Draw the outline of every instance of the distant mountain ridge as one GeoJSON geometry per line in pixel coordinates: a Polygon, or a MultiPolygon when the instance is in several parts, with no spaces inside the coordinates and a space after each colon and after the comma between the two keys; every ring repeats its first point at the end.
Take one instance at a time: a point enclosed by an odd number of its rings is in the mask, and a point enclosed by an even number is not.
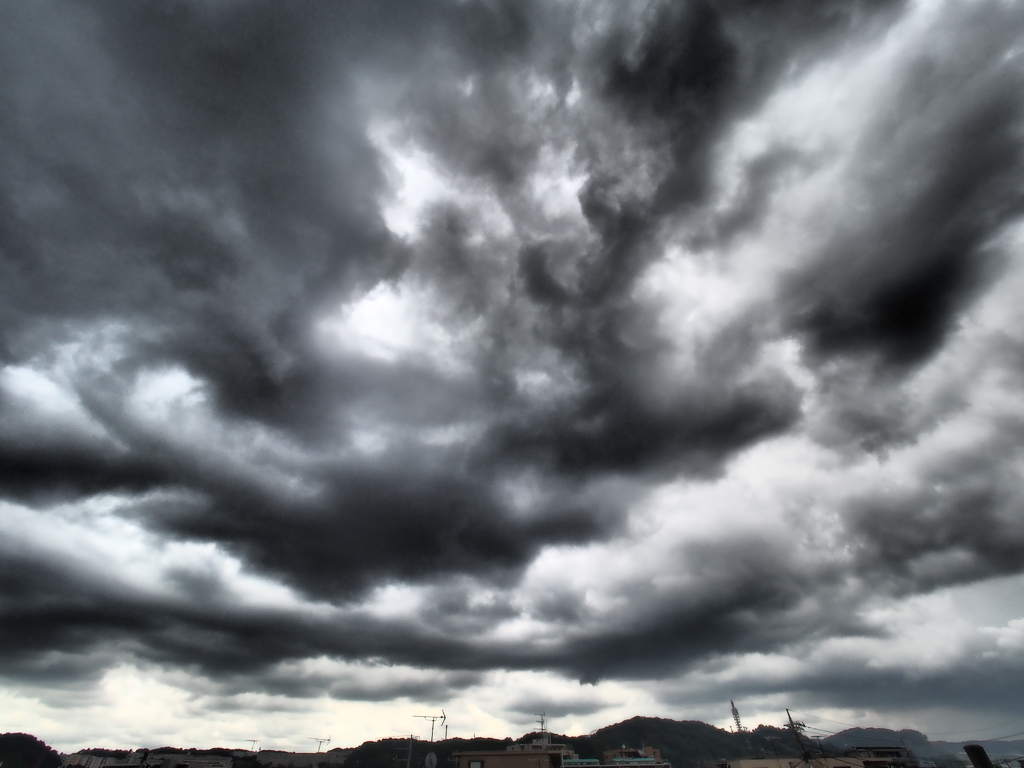
{"type": "MultiPolygon", "coordinates": [[[[603,751],[626,746],[650,746],[658,748],[664,758],[676,768],[694,768],[694,763],[712,763],[722,758],[731,759],[762,755],[796,756],[799,752],[788,730],[763,725],[750,732],[735,733],[698,721],[679,721],[663,718],[635,717],[580,736],[568,736],[554,733],[550,734],[553,742],[566,744],[584,758],[601,758],[603,751]]],[[[409,740],[394,739],[365,743],[354,749],[346,761],[346,768],[402,768],[394,756],[405,757],[409,740]]],[[[434,743],[414,742],[412,756],[413,766],[430,750],[437,755],[439,766],[445,766],[454,752],[484,749],[502,749],[513,743],[512,739],[451,739],[434,743]]],[[[537,738],[540,734],[528,733],[516,740],[520,742],[537,738]]]]}
{"type": "Polygon", "coordinates": [[[967,744],[980,743],[992,757],[1004,758],[1024,755],[1024,740],[988,740],[970,739],[956,742],[946,741],[932,741],[924,734],[916,730],[906,729],[898,731],[881,728],[850,728],[821,741],[831,752],[871,745],[907,746],[919,759],[937,761],[942,758],[954,757],[959,761],[964,761],[963,746],[967,744]]]}
{"type": "MultiPolygon", "coordinates": [[[[635,717],[580,736],[550,734],[554,742],[567,744],[583,758],[601,758],[604,751],[621,747],[654,746],[676,768],[703,768],[721,759],[731,760],[749,757],[798,757],[799,749],[788,729],[763,725],[749,731],[738,732],[722,729],[700,721],[678,721],[665,718],[635,717]]],[[[839,755],[847,749],[869,746],[907,746],[921,760],[952,768],[967,764],[963,744],[982,743],[993,758],[1009,758],[1024,754],[1024,740],[994,741],[967,740],[962,742],[930,741],[926,735],[911,729],[897,731],[881,728],[851,728],[821,739],[808,739],[828,753],[839,755]]],[[[409,738],[368,741],[348,751],[345,768],[405,768],[409,753],[409,738]]],[[[428,751],[437,755],[439,768],[448,768],[454,752],[473,750],[502,750],[514,741],[510,738],[501,739],[481,737],[471,739],[453,738],[432,743],[419,740],[412,741],[411,766],[421,766],[428,751]]],[[[51,753],[51,763],[56,754],[40,741],[22,734],[7,734],[13,760],[9,764],[0,753],[5,768],[54,768],[43,760],[43,755],[51,753]],[[27,761],[23,755],[32,753],[32,759],[27,761]]],[[[253,756],[235,760],[236,768],[264,768],[253,756]]],[[[194,749],[184,751],[207,754],[229,753],[226,748],[194,749]]],[[[516,741],[528,741],[541,735],[529,732],[516,741]]],[[[91,749],[93,753],[112,753],[118,750],[91,749]]],[[[168,746],[161,751],[179,750],[168,746]]]]}
{"type": "MultiPolygon", "coordinates": [[[[627,745],[632,747],[651,746],[659,749],[663,757],[677,768],[704,768],[721,759],[731,760],[749,757],[799,757],[800,751],[790,731],[784,728],[762,725],[750,731],[738,732],[722,729],[700,721],[679,721],[663,718],[635,717],[579,737],[551,733],[552,741],[566,744],[584,758],[601,758],[603,751],[627,745]]],[[[898,731],[881,728],[851,728],[820,740],[808,737],[812,745],[820,746],[826,753],[841,755],[845,750],[865,746],[907,746],[922,760],[943,768],[959,768],[969,763],[962,749],[964,744],[979,743],[977,739],[960,742],[930,741],[926,735],[910,729],[898,731]]],[[[367,742],[353,749],[346,762],[346,768],[404,768],[394,757],[407,755],[408,740],[383,740],[376,742],[367,742]]],[[[419,765],[428,750],[436,753],[439,766],[445,766],[454,752],[466,750],[503,749],[514,740],[477,738],[473,739],[451,739],[432,744],[418,741],[413,744],[412,765],[419,765]]],[[[1024,754],[1024,741],[983,741],[992,758],[1007,758],[1024,754]]],[[[528,733],[516,740],[522,742],[536,738],[540,734],[528,733]]]]}

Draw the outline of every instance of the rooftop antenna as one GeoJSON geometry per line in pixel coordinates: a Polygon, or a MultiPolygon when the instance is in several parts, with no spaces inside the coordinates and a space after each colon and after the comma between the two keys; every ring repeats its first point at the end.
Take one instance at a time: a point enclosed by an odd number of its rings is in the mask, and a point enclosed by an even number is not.
{"type": "Polygon", "coordinates": [[[541,737],[542,743],[549,743],[549,739],[546,726],[546,712],[536,713],[535,714],[539,719],[541,737]]]}
{"type": "Polygon", "coordinates": [[[261,739],[248,739],[247,742],[253,745],[251,751],[254,753],[258,752],[258,746],[261,739]]]}
{"type": "Polygon", "coordinates": [[[319,753],[322,747],[325,743],[329,744],[331,740],[331,736],[325,737],[327,738],[309,737],[310,741],[311,740],[317,741],[318,745],[317,753],[319,753]]]}
{"type": "Polygon", "coordinates": [[[413,717],[431,720],[431,733],[430,742],[433,743],[434,739],[434,729],[435,723],[439,721],[444,724],[446,720],[446,716],[443,710],[441,715],[417,715],[413,717]]]}

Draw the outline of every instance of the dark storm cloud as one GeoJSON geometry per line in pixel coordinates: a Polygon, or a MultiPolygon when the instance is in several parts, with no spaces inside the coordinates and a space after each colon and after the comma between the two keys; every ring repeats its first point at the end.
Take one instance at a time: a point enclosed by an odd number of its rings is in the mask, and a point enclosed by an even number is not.
{"type": "Polygon", "coordinates": [[[1019,712],[1019,688],[1021,681],[1019,661],[1002,658],[975,658],[926,669],[905,670],[898,667],[884,668],[865,666],[863,662],[831,658],[827,665],[808,664],[793,676],[782,681],[775,677],[759,680],[750,677],[742,682],[730,681],[724,685],[713,684],[703,691],[696,686],[663,695],[660,699],[668,706],[693,705],[698,702],[714,708],[720,707],[723,698],[733,696],[742,710],[744,705],[741,697],[755,698],[785,692],[794,709],[812,710],[826,708],[857,709],[905,717],[907,712],[936,707],[960,708],[1005,719],[1013,712],[1019,712]]]}
{"type": "MultiPolygon", "coordinates": [[[[675,553],[701,586],[658,594],[632,584],[630,621],[597,625],[591,609],[568,587],[538,599],[534,615],[565,629],[555,645],[475,640],[494,622],[528,613],[507,595],[479,605],[470,593],[480,583],[509,589],[544,547],[605,541],[627,529],[626,510],[654,479],[718,477],[740,451],[800,425],[804,394],[788,376],[763,360],[766,345],[792,333],[827,386],[830,364],[866,366],[824,418],[871,448],[914,439],[900,406],[899,376],[932,357],[998,269],[989,241],[1020,213],[1020,77],[999,59],[1010,46],[1020,11],[994,6],[966,14],[960,46],[913,64],[892,90],[897,109],[862,138],[854,184],[865,200],[854,216],[836,215],[824,243],[784,282],[777,306],[755,308],[709,332],[685,368],[674,368],[654,309],[635,300],[641,276],[678,240],[707,250],[757,232],[787,169],[814,165],[798,148],[777,148],[743,166],[740,200],[722,213],[713,203],[715,163],[723,138],[783,84],[839,46],[872,39],[898,18],[903,3],[698,3],[602,7],[512,2],[432,4],[55,3],[5,9],[0,35],[0,313],[4,362],[43,370],[72,354],[68,385],[102,433],[35,430],[13,397],[1,400],[0,492],[47,515],[47,504],[103,494],[166,493],[125,503],[115,512],[163,542],[214,542],[249,569],[341,612],[325,618],[232,606],[229,587],[215,574],[183,567],[165,572],[172,597],[149,597],[41,557],[3,551],[4,674],[56,680],[110,661],[101,648],[222,679],[226,696],[249,685],[290,696],[435,697],[473,685],[488,668],[551,668],[585,680],[628,675],[652,677],[716,654],[774,649],[825,626],[834,634],[862,632],[841,600],[815,611],[805,605],[831,596],[842,575],[790,562],[785,545],[746,537],[675,553]],[[465,374],[325,348],[316,324],[347,302],[403,280],[435,297],[441,324],[468,335],[465,374]],[[498,227],[483,210],[449,201],[427,207],[416,237],[398,238],[384,224],[390,172],[372,133],[387,121],[398,139],[429,151],[453,186],[500,207],[510,224],[498,227]],[[146,374],[186,370],[205,398],[207,424],[174,441],[148,427],[133,398],[146,374]],[[274,665],[322,656],[468,671],[373,688],[360,679],[283,673],[274,665]],[[529,189],[550,144],[564,151],[582,184],[578,222],[547,216],[529,189]],[[404,582],[432,591],[431,605],[400,620],[373,618],[355,608],[375,588],[404,582]],[[550,390],[532,396],[519,380],[537,367],[550,390]],[[861,407],[881,388],[891,409],[861,407]],[[360,429],[380,447],[360,451],[360,429]]],[[[912,572],[917,558],[966,546],[972,563],[946,581],[1020,571],[1010,524],[1017,497],[1008,463],[995,468],[949,467],[951,494],[927,489],[851,502],[848,523],[860,560],[886,589],[925,589],[943,582],[912,572]],[[970,529],[970,514],[981,508],[989,520],[988,533],[970,529]]],[[[592,712],[584,702],[540,703],[550,711],[592,712]]]]}
{"type": "Polygon", "coordinates": [[[626,615],[618,625],[608,621],[601,632],[572,634],[558,660],[552,660],[562,671],[590,684],[605,679],[654,679],[691,670],[697,662],[727,655],[778,650],[800,639],[825,635],[840,636],[873,634],[873,630],[852,614],[856,601],[843,594],[840,576],[829,566],[799,563],[784,540],[773,541],[737,533],[732,540],[714,545],[688,545],[676,554],[698,578],[699,587],[681,588],[654,600],[640,584],[623,593],[640,609],[626,615]]]}
{"type": "Polygon", "coordinates": [[[576,715],[585,715],[594,714],[608,708],[607,704],[594,701],[593,697],[582,696],[576,699],[554,699],[543,696],[537,696],[532,698],[522,697],[509,703],[509,711],[518,715],[519,722],[532,722],[536,720],[536,713],[543,712],[549,718],[561,718],[576,715]]]}
{"type": "Polygon", "coordinates": [[[904,592],[927,591],[939,586],[1019,573],[1024,565],[1024,527],[1021,523],[1020,467],[1022,426],[1018,419],[1015,423],[1004,422],[999,437],[965,452],[952,452],[927,466],[913,485],[858,494],[846,516],[849,540],[856,548],[859,569],[871,579],[904,592]]]}
{"type": "MultiPolygon", "coordinates": [[[[357,76],[380,78],[438,55],[442,74],[466,71],[480,77],[481,97],[454,115],[470,115],[516,92],[515,78],[534,52],[554,49],[543,24],[569,16],[502,6],[468,6],[423,19],[384,6],[380,11],[311,9],[309,14],[255,3],[228,7],[183,4],[114,8],[54,5],[17,13],[26,35],[9,49],[17,53],[34,34],[40,41],[21,53],[34,67],[10,59],[9,166],[24,173],[8,180],[6,199],[19,213],[11,228],[19,238],[9,246],[5,336],[10,360],[25,361],[48,340],[29,334],[45,321],[57,339],[67,341],[76,325],[92,320],[124,322],[124,355],[113,372],[80,383],[78,394],[97,417],[131,447],[120,459],[101,453],[71,461],[66,449],[36,456],[20,448],[6,475],[17,493],[58,483],[77,492],[182,484],[210,497],[191,517],[153,518],[180,534],[207,537],[321,595],[373,582],[373,572],[410,577],[439,569],[513,568],[529,560],[539,541],[580,541],[608,530],[577,512],[552,510],[527,525],[513,524],[487,485],[489,474],[508,459],[584,474],[672,463],[712,473],[728,454],[793,422],[796,397],[783,381],[761,381],[733,389],[695,380],[652,409],[638,383],[660,349],[653,339],[630,344],[625,334],[644,320],[618,301],[637,273],[624,265],[651,259],[653,220],[643,200],[622,208],[592,184],[584,194],[584,209],[599,237],[563,325],[549,338],[581,375],[582,392],[559,422],[508,401],[501,352],[481,366],[487,377],[478,391],[445,391],[440,397],[501,415],[480,459],[469,458],[475,480],[428,457],[383,456],[379,468],[296,469],[325,490],[298,521],[267,500],[217,476],[210,464],[149,440],[118,412],[117,390],[126,392],[140,370],[178,364],[209,385],[214,404],[224,415],[253,419],[315,445],[364,405],[412,382],[401,369],[382,371],[364,363],[331,364],[313,350],[309,322],[322,307],[401,269],[410,252],[386,230],[376,205],[384,184],[376,153],[366,138],[368,107],[355,96],[357,76]],[[62,51],[47,26],[70,33],[76,24],[84,30],[62,51]],[[70,70],[84,73],[78,91],[66,81],[70,70]],[[309,544],[331,541],[335,557],[309,544]],[[53,62],[38,58],[49,44],[53,62]]],[[[417,270],[473,315],[495,299],[495,278],[450,215],[426,241],[417,270]]],[[[466,170],[507,188],[534,161],[539,136],[527,112],[443,130],[430,144],[444,157],[441,134],[465,147],[468,133],[481,147],[466,170]],[[490,168],[488,157],[515,163],[517,171],[490,168]],[[525,149],[507,146],[512,135],[525,149]]],[[[731,92],[726,84],[704,83],[686,98],[717,124],[731,92]]],[[[703,7],[675,23],[719,25],[717,13],[703,7]]],[[[411,372],[421,408],[432,385],[429,374],[411,372]]],[[[608,62],[611,91],[625,89],[623,63],[608,62]]],[[[424,105],[419,135],[444,128],[424,105]]],[[[538,59],[565,83],[563,58],[538,59]]],[[[663,93],[640,93],[660,119],[663,93]]],[[[656,65],[665,41],[643,37],[656,65]]],[[[508,341],[526,354],[538,340],[527,337],[508,341]]],[[[718,44],[740,56],[739,41],[718,44]]]]}
{"type": "MultiPolygon", "coordinates": [[[[807,708],[834,707],[854,709],[869,708],[885,713],[899,713],[934,706],[956,707],[1008,717],[1008,713],[1019,712],[1019,698],[1016,694],[1022,681],[1019,660],[1003,658],[975,658],[930,669],[909,671],[898,668],[870,668],[860,663],[832,659],[827,668],[812,667],[803,670],[782,686],[776,681],[760,683],[748,682],[734,695],[753,696],[775,693],[784,686],[799,706],[807,708]]],[[[709,703],[722,700],[720,692],[715,698],[708,697],[709,703]]]]}
{"type": "MultiPolygon", "coordinates": [[[[667,668],[679,670],[708,655],[778,647],[814,632],[814,625],[843,610],[840,604],[801,618],[795,613],[812,579],[821,580],[826,574],[769,566],[785,557],[785,552],[752,540],[728,550],[686,552],[705,576],[700,590],[675,593],[671,610],[645,611],[595,633],[586,621],[579,630],[567,625],[563,642],[547,649],[514,642],[477,642],[475,631],[510,613],[504,606],[448,606],[458,621],[445,620],[443,605],[404,619],[379,619],[360,612],[312,617],[296,612],[242,606],[216,573],[184,569],[172,571],[167,582],[174,592],[147,596],[111,580],[104,574],[88,574],[78,565],[45,562],[38,557],[6,556],[3,601],[9,621],[1,635],[4,676],[41,683],[77,673],[91,678],[96,669],[80,662],[103,665],[127,654],[152,663],[194,670],[218,682],[222,694],[257,684],[260,690],[293,696],[328,694],[367,698],[366,683],[325,673],[275,669],[277,664],[323,655],[351,659],[384,659],[390,664],[481,672],[498,667],[513,669],[549,668],[591,683],[604,678],[659,677],[667,668]],[[474,628],[473,613],[480,613],[479,625],[474,628]]],[[[477,678],[445,675],[432,679],[395,682],[395,695],[459,689],[475,682],[477,678]]],[[[638,590],[634,597],[641,606],[647,598],[638,590]]]]}
{"type": "MultiPolygon", "coordinates": [[[[502,444],[568,472],[636,471],[665,465],[697,475],[714,474],[734,451],[790,427],[798,416],[798,393],[780,378],[762,374],[738,384],[761,347],[748,328],[726,329],[698,366],[695,380],[670,383],[671,395],[660,400],[644,385],[659,377],[655,365],[665,352],[664,342],[648,332],[653,319],[627,299],[643,269],[662,252],[661,227],[686,215],[708,199],[713,153],[727,125],[759,105],[783,67],[799,64],[811,42],[820,45],[838,30],[849,33],[866,14],[857,4],[782,4],[770,14],[755,4],[680,3],[649,7],[637,42],[618,30],[583,56],[593,67],[578,75],[599,94],[601,106],[586,119],[614,116],[610,133],[625,130],[647,142],[654,185],[645,195],[632,192],[621,183],[622,166],[604,156],[583,127],[580,155],[590,179],[579,195],[582,211],[598,241],[576,257],[576,281],[571,290],[552,276],[550,259],[542,245],[530,245],[518,256],[523,289],[543,315],[535,330],[569,360],[580,374],[583,392],[570,407],[551,412],[515,414],[501,436],[502,444]]],[[[756,206],[754,191],[748,206],[756,206]]]]}
{"type": "MultiPolygon", "coordinates": [[[[330,694],[374,698],[363,681],[299,670],[276,670],[277,663],[298,661],[322,654],[455,668],[459,655],[465,656],[471,667],[486,668],[486,662],[465,643],[428,636],[412,623],[381,622],[364,615],[314,619],[286,610],[247,609],[225,591],[217,576],[187,573],[175,583],[177,593],[143,597],[101,575],[92,575],[71,566],[5,552],[0,594],[6,618],[0,638],[3,650],[3,675],[9,678],[42,684],[94,677],[114,660],[132,655],[149,662],[197,671],[220,683],[217,688],[226,693],[250,690],[254,679],[260,689],[291,696],[330,694]]],[[[440,698],[444,690],[465,687],[477,679],[470,673],[452,672],[421,680],[395,681],[390,687],[392,695],[409,695],[434,690],[440,698]]]]}
{"type": "Polygon", "coordinates": [[[903,372],[930,358],[954,329],[963,311],[992,279],[1000,264],[990,241],[1021,214],[1023,202],[1019,186],[1024,157],[1019,139],[1023,80],[1004,55],[1017,39],[1022,19],[1019,7],[995,6],[987,14],[965,14],[956,36],[943,41],[941,57],[921,50],[892,89],[892,100],[904,106],[899,112],[878,117],[856,147],[857,178],[862,187],[856,203],[864,209],[838,217],[836,232],[826,240],[821,257],[793,278],[789,298],[793,308],[793,326],[805,338],[809,357],[821,361],[850,356],[888,371],[903,372]]]}
{"type": "Polygon", "coordinates": [[[602,534],[602,522],[591,510],[551,507],[545,515],[518,520],[506,514],[489,485],[467,473],[420,472],[410,463],[401,484],[394,483],[392,471],[366,466],[317,478],[333,490],[310,504],[286,498],[275,504],[257,489],[235,486],[218,487],[211,502],[197,509],[189,505],[165,506],[150,518],[150,523],[180,536],[220,542],[261,569],[278,574],[316,598],[338,599],[366,589],[387,576],[414,580],[448,572],[468,572],[504,580],[532,557],[543,542],[582,542],[602,534]]]}

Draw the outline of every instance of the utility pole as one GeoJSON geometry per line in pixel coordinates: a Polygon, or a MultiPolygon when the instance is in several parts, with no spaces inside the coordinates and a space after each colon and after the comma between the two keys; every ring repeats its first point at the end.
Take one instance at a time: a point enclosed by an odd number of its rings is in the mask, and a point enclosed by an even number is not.
{"type": "Polygon", "coordinates": [[[806,744],[802,737],[802,729],[807,726],[802,722],[793,720],[788,707],[787,709],[788,727],[791,731],[796,741],[801,754],[802,760],[810,766],[812,758],[809,748],[806,744]]]}

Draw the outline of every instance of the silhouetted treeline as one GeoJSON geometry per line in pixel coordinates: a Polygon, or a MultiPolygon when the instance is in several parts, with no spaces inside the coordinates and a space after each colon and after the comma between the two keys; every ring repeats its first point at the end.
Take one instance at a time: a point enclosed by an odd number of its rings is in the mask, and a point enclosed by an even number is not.
{"type": "Polygon", "coordinates": [[[34,736],[22,733],[7,733],[0,735],[0,762],[4,768],[60,768],[61,764],[60,755],[45,743],[34,736]]]}

